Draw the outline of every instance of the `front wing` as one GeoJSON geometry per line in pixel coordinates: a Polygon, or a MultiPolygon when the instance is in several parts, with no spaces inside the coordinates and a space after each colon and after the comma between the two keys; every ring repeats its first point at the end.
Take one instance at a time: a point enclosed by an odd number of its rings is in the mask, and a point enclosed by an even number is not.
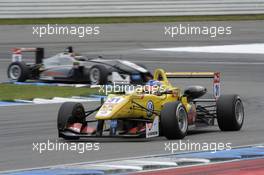
{"type": "Polygon", "coordinates": [[[145,132],[141,132],[136,134],[111,134],[111,132],[110,131],[115,128],[109,128],[109,130],[106,130],[101,133],[102,134],[97,134],[97,132],[93,134],[88,134],[76,133],[69,130],[61,131],[59,131],[59,137],[66,138],[88,138],[149,138],[158,137],[160,132],[159,129],[159,118],[160,117],[156,116],[152,123],[148,122],[145,123],[145,132]]]}

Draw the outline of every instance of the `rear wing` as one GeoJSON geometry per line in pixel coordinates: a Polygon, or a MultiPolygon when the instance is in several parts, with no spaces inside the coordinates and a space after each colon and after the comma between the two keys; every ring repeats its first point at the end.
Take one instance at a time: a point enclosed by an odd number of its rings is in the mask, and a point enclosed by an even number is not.
{"type": "Polygon", "coordinates": [[[44,48],[13,48],[12,51],[12,62],[21,62],[23,60],[22,53],[25,52],[35,52],[35,63],[37,64],[41,64],[42,62],[43,57],[44,59],[44,48]]]}
{"type": "Polygon", "coordinates": [[[215,98],[216,99],[220,97],[220,72],[166,72],[165,74],[167,78],[209,78],[213,79],[213,94],[215,98]]]}
{"type": "MultiPolygon", "coordinates": [[[[22,57],[22,52],[35,52],[35,63],[37,64],[41,64],[44,57],[44,48],[13,48],[12,51],[12,62],[21,62],[23,60],[22,57]]],[[[65,49],[66,54],[67,53],[73,53],[73,48],[74,47],[70,46],[65,49]]]]}
{"type": "Polygon", "coordinates": [[[166,72],[162,69],[156,69],[154,73],[154,78],[152,79],[162,81],[168,85],[170,85],[170,83],[168,80],[168,78],[208,78],[213,79],[213,94],[215,98],[216,99],[220,97],[220,72],[166,72]]]}
{"type": "Polygon", "coordinates": [[[168,79],[169,78],[214,78],[214,77],[216,73],[217,72],[167,72],[165,73],[168,79]]]}

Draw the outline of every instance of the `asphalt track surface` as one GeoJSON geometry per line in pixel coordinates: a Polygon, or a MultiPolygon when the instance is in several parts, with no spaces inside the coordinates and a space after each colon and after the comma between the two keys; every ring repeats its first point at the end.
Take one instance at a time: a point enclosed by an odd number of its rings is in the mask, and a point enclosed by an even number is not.
{"type": "MultiPolygon", "coordinates": [[[[232,146],[237,146],[264,143],[264,139],[263,135],[264,131],[264,118],[263,114],[264,104],[264,97],[263,93],[264,81],[264,71],[263,67],[264,61],[263,55],[259,54],[219,54],[175,52],[159,52],[141,50],[149,48],[194,46],[215,45],[235,44],[258,43],[264,43],[264,21],[247,21],[243,22],[219,22],[189,23],[195,25],[205,25],[210,26],[217,25],[232,26],[232,36],[217,37],[213,39],[207,36],[188,36],[177,38],[171,38],[164,36],[164,25],[173,25],[177,24],[128,24],[100,25],[102,32],[99,37],[85,37],[87,38],[52,36],[41,38],[32,35],[32,26],[0,26],[0,81],[6,81],[6,68],[10,60],[10,55],[9,50],[13,47],[43,47],[47,48],[46,55],[49,56],[69,45],[73,45],[78,52],[86,52],[91,55],[105,55],[111,57],[115,56],[134,61],[144,63],[149,69],[154,70],[157,66],[169,71],[220,71],[222,74],[222,94],[227,93],[235,93],[240,95],[243,99],[246,113],[246,117],[243,129],[239,132],[220,132],[217,126],[190,133],[183,141],[186,142],[213,142],[232,143],[232,146]]],[[[62,151],[48,151],[41,154],[33,150],[32,143],[52,141],[57,143],[56,118],[60,104],[53,105],[15,106],[17,107],[1,107],[0,112],[0,170],[9,170],[69,163],[84,162],[100,160],[158,154],[165,154],[170,152],[164,150],[164,143],[169,142],[164,138],[157,138],[149,140],[140,140],[100,139],[100,151],[86,151],[83,155],[76,152],[62,151]]],[[[181,86],[191,84],[212,85],[206,80],[192,81],[174,80],[173,84],[181,86]]],[[[86,104],[87,108],[98,105],[94,103],[86,104]]],[[[99,140],[84,140],[90,142],[96,142],[99,140]]],[[[180,142],[176,140],[174,142],[180,142]]]]}

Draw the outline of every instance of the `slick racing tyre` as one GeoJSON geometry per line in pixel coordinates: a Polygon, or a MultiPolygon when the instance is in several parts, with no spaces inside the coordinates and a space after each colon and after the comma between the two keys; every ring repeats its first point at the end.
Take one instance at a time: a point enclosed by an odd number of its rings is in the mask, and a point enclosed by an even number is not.
{"type": "MultiPolygon", "coordinates": [[[[60,132],[65,130],[69,124],[78,123],[84,123],[85,121],[85,111],[83,105],[80,103],[70,102],[66,102],[61,105],[61,106],[58,113],[57,124],[57,128],[59,133],[59,137],[61,137],[60,132]]],[[[64,139],[79,139],[79,137],[65,137],[64,135],[64,139]]]]}
{"type": "Polygon", "coordinates": [[[181,102],[177,101],[175,102],[170,102],[165,104],[164,107],[161,112],[161,122],[162,134],[168,139],[181,139],[185,137],[187,133],[188,129],[188,116],[185,108],[181,102]]]}
{"type": "Polygon", "coordinates": [[[244,120],[244,109],[242,101],[238,95],[223,95],[218,99],[216,104],[217,110],[217,120],[220,130],[225,131],[236,131],[240,130],[243,124],[244,120]]]}
{"type": "Polygon", "coordinates": [[[91,84],[94,85],[102,85],[107,84],[108,80],[108,71],[105,66],[101,65],[93,65],[95,66],[91,67],[89,74],[89,79],[91,84]]]}
{"type": "Polygon", "coordinates": [[[22,82],[26,81],[28,79],[30,71],[26,64],[23,62],[14,62],[10,64],[7,71],[8,77],[10,79],[13,81],[22,82]]]}

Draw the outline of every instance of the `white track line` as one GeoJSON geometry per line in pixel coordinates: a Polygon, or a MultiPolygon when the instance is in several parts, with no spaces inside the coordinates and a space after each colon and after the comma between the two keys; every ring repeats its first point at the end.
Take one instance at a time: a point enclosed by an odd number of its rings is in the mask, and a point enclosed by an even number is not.
{"type": "MultiPolygon", "coordinates": [[[[81,162],[65,164],[61,164],[46,166],[31,168],[20,169],[12,170],[0,171],[0,174],[7,173],[12,173],[22,171],[27,171],[43,169],[52,168],[64,167],[73,166],[79,166],[88,164],[92,165],[93,164],[104,163],[116,161],[122,161],[134,159],[138,159],[154,157],[158,157],[171,155],[173,154],[157,154],[153,155],[149,155],[141,156],[134,157],[120,158],[111,159],[94,161],[86,162],[81,162]]],[[[255,144],[247,145],[235,146],[231,148],[233,149],[237,148],[250,147],[259,147],[263,145],[264,143],[258,143],[260,144],[255,144]]],[[[187,151],[185,152],[181,152],[177,154],[174,155],[177,155],[189,153],[195,153],[198,151],[187,151]]],[[[172,169],[170,168],[162,168],[162,170],[168,169],[172,169]]],[[[186,166],[182,166],[180,167],[184,167],[186,166]]],[[[172,167],[175,168],[177,167],[172,167]]],[[[156,168],[155,170],[157,170],[156,168]]]]}
{"type": "Polygon", "coordinates": [[[158,161],[144,160],[129,160],[128,162],[133,164],[134,163],[146,164],[157,165],[172,166],[177,166],[177,163],[176,162],[172,162],[171,160],[171,162],[165,161],[158,161]]]}
{"type": "Polygon", "coordinates": [[[69,98],[55,97],[51,99],[35,98],[31,101],[27,100],[16,99],[14,100],[15,102],[13,103],[11,102],[5,105],[6,104],[0,104],[0,107],[8,107],[17,106],[34,105],[52,104],[57,104],[67,102],[97,102],[101,100],[99,98],[81,97],[74,96],[71,98],[69,98]]]}
{"type": "Polygon", "coordinates": [[[145,49],[143,50],[157,51],[176,52],[195,52],[214,53],[226,53],[249,54],[264,54],[264,43],[256,43],[252,44],[246,44],[230,45],[208,46],[190,47],[181,47],[163,48],[157,48],[145,49]]]}
{"type": "Polygon", "coordinates": [[[189,61],[169,61],[163,62],[165,61],[152,60],[148,60],[150,61],[138,61],[136,62],[145,63],[158,63],[169,64],[167,63],[172,64],[193,64],[197,65],[198,64],[211,65],[215,64],[213,65],[264,65],[264,62],[237,62],[229,61],[231,62],[215,61],[207,61],[209,62],[203,61],[191,61],[193,62],[189,61]]]}
{"type": "Polygon", "coordinates": [[[126,165],[119,165],[105,164],[94,164],[91,166],[102,167],[116,168],[121,169],[131,169],[141,171],[143,170],[143,167],[138,166],[126,165]]]}

